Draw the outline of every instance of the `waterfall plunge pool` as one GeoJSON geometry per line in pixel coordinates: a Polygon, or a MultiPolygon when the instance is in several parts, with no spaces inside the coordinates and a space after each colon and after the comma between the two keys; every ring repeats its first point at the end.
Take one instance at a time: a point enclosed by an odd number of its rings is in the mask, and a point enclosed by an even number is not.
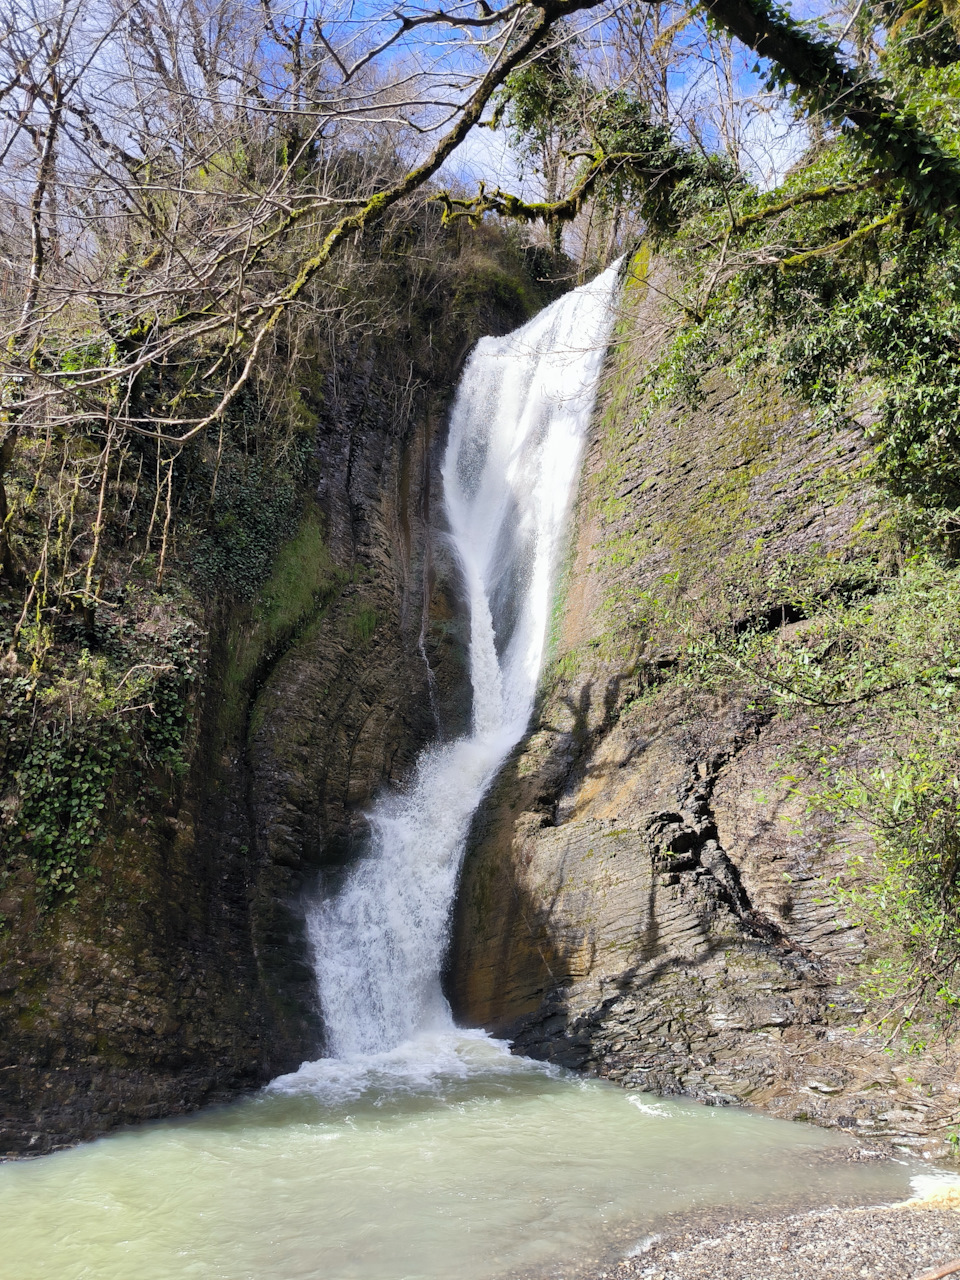
{"type": "Polygon", "coordinates": [[[370,816],[371,846],[335,897],[321,897],[306,912],[330,1057],[306,1065],[245,1102],[114,1135],[43,1159],[0,1166],[0,1255],[4,1280],[490,1280],[562,1274],[556,1269],[629,1252],[668,1215],[714,1208],[764,1208],[901,1199],[910,1189],[910,1167],[887,1162],[856,1164],[843,1158],[850,1139],[741,1111],[654,1099],[511,1056],[505,1044],[455,1028],[439,982],[451,905],[470,820],[502,762],[527,728],[541,668],[555,574],[615,308],[620,268],[615,264],[596,280],[562,297],[511,336],[479,342],[460,381],[443,468],[445,512],[469,610],[472,734],[425,749],[406,791],[381,797],[370,816]]]}
{"type": "Polygon", "coordinates": [[[474,1032],[450,1031],[418,1038],[388,1053],[310,1063],[241,1103],[123,1132],[56,1155],[0,1165],[0,1252],[5,1280],[440,1280],[561,1275],[564,1264],[624,1255],[671,1214],[712,1208],[779,1209],[843,1201],[880,1202],[905,1198],[918,1167],[889,1161],[855,1163],[844,1158],[849,1138],[743,1111],[633,1093],[510,1055],[506,1045],[474,1032]]]}

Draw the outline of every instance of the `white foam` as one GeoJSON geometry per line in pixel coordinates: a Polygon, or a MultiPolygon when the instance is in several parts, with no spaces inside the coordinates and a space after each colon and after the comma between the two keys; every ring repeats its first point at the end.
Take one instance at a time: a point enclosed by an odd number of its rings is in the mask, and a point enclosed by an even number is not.
{"type": "Polygon", "coordinates": [[[278,1077],[266,1085],[266,1093],[311,1094],[331,1106],[341,1105],[374,1092],[389,1094],[442,1094],[453,1083],[478,1076],[537,1074],[555,1076],[562,1074],[559,1068],[510,1054],[510,1041],[494,1039],[482,1031],[458,1029],[444,1032],[425,1032],[393,1048],[372,1054],[357,1053],[338,1058],[325,1058],[304,1063],[298,1071],[278,1077]]]}
{"type": "Polygon", "coordinates": [[[914,1198],[924,1198],[953,1187],[960,1187],[960,1175],[946,1171],[931,1172],[930,1171],[915,1175],[910,1178],[910,1182],[914,1198]]]}
{"type": "Polygon", "coordinates": [[[647,1102],[634,1095],[627,1095],[627,1101],[643,1114],[664,1118],[670,1118],[673,1113],[664,1106],[647,1102]]]}

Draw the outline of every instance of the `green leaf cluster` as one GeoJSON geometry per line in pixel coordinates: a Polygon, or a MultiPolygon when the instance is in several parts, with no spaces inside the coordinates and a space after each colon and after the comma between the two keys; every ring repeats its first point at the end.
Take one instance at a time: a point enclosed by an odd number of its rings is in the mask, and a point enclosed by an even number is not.
{"type": "Polygon", "coordinates": [[[130,782],[164,770],[179,778],[185,769],[192,718],[193,689],[199,670],[200,639],[196,626],[185,622],[164,629],[163,638],[146,646],[108,626],[101,626],[97,653],[84,647],[74,663],[60,647],[40,672],[29,673],[6,657],[0,680],[0,771],[8,786],[0,802],[0,864],[4,878],[25,866],[32,872],[40,907],[50,907],[76,893],[81,878],[92,871],[91,855],[103,833],[104,819],[122,805],[130,782]]]}

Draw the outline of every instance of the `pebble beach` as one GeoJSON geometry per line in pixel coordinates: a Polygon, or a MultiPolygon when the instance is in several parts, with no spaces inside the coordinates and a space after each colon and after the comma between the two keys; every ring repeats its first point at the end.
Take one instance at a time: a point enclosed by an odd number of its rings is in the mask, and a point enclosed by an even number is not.
{"type": "Polygon", "coordinates": [[[890,1206],[827,1208],[767,1218],[753,1217],[681,1227],[639,1243],[628,1257],[593,1273],[596,1280],[758,1280],[785,1277],[796,1280],[932,1280],[960,1273],[960,1183],[936,1188],[903,1204],[890,1206]]]}

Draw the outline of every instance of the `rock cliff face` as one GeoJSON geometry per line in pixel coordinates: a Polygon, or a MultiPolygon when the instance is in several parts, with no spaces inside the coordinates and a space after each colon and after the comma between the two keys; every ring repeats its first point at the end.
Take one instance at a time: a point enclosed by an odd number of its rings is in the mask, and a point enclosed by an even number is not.
{"type": "Polygon", "coordinates": [[[464,713],[458,637],[430,547],[430,498],[448,399],[469,346],[482,332],[511,330],[545,302],[528,280],[512,278],[494,261],[477,265],[453,307],[457,331],[387,347],[370,339],[340,353],[313,406],[320,423],[314,442],[318,489],[303,494],[299,528],[281,547],[269,579],[248,603],[211,602],[195,714],[197,729],[190,771],[183,781],[127,776],[92,857],[97,879],[84,881],[74,905],[39,913],[29,880],[7,882],[0,905],[6,924],[0,932],[0,1154],[40,1153],[89,1137],[117,1125],[185,1111],[260,1083],[319,1054],[323,1036],[303,929],[303,896],[355,854],[363,810],[383,785],[403,777],[420,746],[435,733],[438,715],[453,726],[464,713]]]}
{"type": "Polygon", "coordinates": [[[514,1039],[516,1050],[593,1072],[636,1088],[691,1095],[715,1104],[749,1102],[787,1118],[809,1119],[888,1139],[919,1154],[943,1157],[960,1098],[955,1061],[885,1052],[884,1040],[864,1027],[854,968],[865,941],[831,905],[828,885],[859,833],[813,826],[784,772],[807,722],[756,707],[736,686],[713,692],[676,672],[667,604],[679,602],[708,621],[721,610],[756,625],[803,627],[777,602],[778,583],[801,576],[843,587],[883,537],[876,500],[857,477],[861,433],[823,431],[774,387],[748,394],[737,390],[723,368],[706,366],[697,411],[651,410],[637,391],[638,374],[660,349],[665,323],[657,289],[646,289],[650,268],[641,255],[628,286],[620,340],[608,368],[606,401],[585,466],[556,628],[554,654],[531,733],[504,771],[476,824],[461,883],[448,982],[458,1016],[514,1039]]]}
{"type": "Polygon", "coordinates": [[[426,568],[426,483],[408,484],[408,470],[425,476],[440,410],[433,392],[398,415],[368,369],[333,403],[317,442],[323,486],[306,498],[297,536],[281,550],[273,576],[252,605],[214,618],[197,714],[201,728],[193,767],[180,794],[144,797],[144,824],[110,832],[94,857],[100,880],[73,909],[27,920],[15,899],[5,905],[17,924],[4,938],[4,1151],[44,1150],[94,1134],[113,1124],[177,1112],[252,1086],[317,1054],[322,1036],[303,935],[301,898],[324,864],[344,856],[360,822],[359,809],[386,780],[400,776],[418,746],[432,731],[426,667],[420,651],[426,568]]]}
{"type": "MultiPolygon", "coordinates": [[[[719,366],[705,366],[699,410],[651,409],[636,388],[667,327],[642,254],[626,290],[626,310],[585,468],[558,605],[553,650],[534,724],[479,815],[462,879],[450,959],[449,990],[460,1018],[514,1038],[517,1049],[642,1088],[761,1105],[777,1113],[886,1136],[915,1151],[943,1154],[960,1098],[954,1061],[897,1057],[864,1027],[854,969],[865,942],[832,908],[826,887],[858,833],[813,827],[783,770],[806,725],[757,706],[733,684],[718,694],[678,672],[671,606],[768,626],[803,627],[782,604],[785,578],[832,590],[853,582],[882,539],[882,512],[859,478],[860,432],[825,432],[775,388],[744,394],[719,366]]],[[[7,883],[0,904],[7,925],[0,934],[0,1153],[43,1152],[126,1123],[183,1111],[255,1085],[317,1053],[323,1039],[303,930],[302,898],[356,855],[364,808],[383,783],[401,778],[438,723],[453,732],[466,718],[459,626],[429,529],[446,402],[472,335],[464,329],[412,372],[406,352],[358,345],[324,387],[315,446],[319,488],[304,495],[300,522],[253,602],[211,607],[196,709],[197,736],[189,775],[178,784],[129,776],[93,860],[97,873],[72,908],[38,914],[28,883],[7,883]]],[[[526,318],[518,297],[478,282],[474,331],[506,331],[526,318]]]]}

